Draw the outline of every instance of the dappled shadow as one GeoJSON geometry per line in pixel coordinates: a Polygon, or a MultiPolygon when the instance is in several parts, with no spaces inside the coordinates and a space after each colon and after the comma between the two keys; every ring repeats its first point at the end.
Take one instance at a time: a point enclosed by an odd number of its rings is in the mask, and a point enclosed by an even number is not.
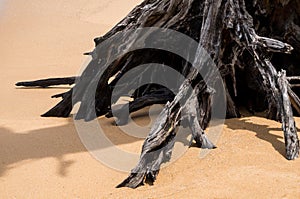
{"type": "MultiPolygon", "coordinates": [[[[286,154],[285,149],[285,144],[279,139],[284,139],[284,137],[283,132],[281,128],[273,128],[268,125],[258,124],[254,123],[249,119],[245,118],[241,118],[239,119],[234,119],[226,120],[225,124],[226,122],[227,127],[233,130],[248,130],[253,132],[256,134],[255,136],[272,144],[273,148],[279,153],[283,156],[285,157],[286,154]],[[274,134],[270,133],[272,131],[276,131],[281,132],[282,135],[279,136],[274,134]]],[[[299,132],[299,128],[297,131],[299,132]]],[[[266,118],[261,118],[264,119],[266,118]]]]}

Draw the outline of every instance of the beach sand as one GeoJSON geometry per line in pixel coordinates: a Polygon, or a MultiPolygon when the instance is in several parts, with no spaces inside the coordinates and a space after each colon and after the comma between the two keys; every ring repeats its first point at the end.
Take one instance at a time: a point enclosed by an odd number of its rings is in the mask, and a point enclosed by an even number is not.
{"type": "MultiPolygon", "coordinates": [[[[102,35],[127,14],[141,0],[85,0],[67,1],[49,0],[37,1],[6,0],[0,2],[0,53],[1,57],[0,88],[1,93],[0,114],[0,198],[300,198],[300,159],[293,161],[287,161],[284,156],[285,151],[281,124],[256,116],[247,116],[243,118],[226,120],[221,136],[216,144],[218,148],[214,149],[204,158],[199,158],[200,149],[192,147],[178,160],[169,166],[162,169],[154,186],[145,185],[134,190],[127,188],[116,189],[115,186],[127,177],[128,173],[115,170],[101,163],[91,156],[80,140],[72,118],[41,118],[40,115],[57,103],[60,99],[50,99],[51,95],[66,91],[70,87],[60,87],[45,89],[21,89],[14,86],[17,81],[38,79],[42,78],[71,76],[76,75],[87,58],[81,54],[94,48],[93,38],[102,35]]],[[[143,139],[134,139],[122,134],[121,130],[113,124],[113,119],[101,119],[101,122],[117,146],[139,154],[143,139]]],[[[149,118],[146,114],[147,108],[136,114],[136,123],[147,124],[149,118]]],[[[299,128],[300,118],[295,118],[299,128]]]]}

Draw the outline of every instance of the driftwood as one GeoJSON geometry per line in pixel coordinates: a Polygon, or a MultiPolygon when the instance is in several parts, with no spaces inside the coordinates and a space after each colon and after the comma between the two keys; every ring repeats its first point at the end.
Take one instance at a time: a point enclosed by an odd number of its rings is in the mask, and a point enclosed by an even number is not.
{"type": "MultiPolygon", "coordinates": [[[[299,80],[300,70],[294,68],[299,64],[300,42],[299,14],[300,6],[299,2],[295,0],[252,1],[236,0],[145,0],[132,11],[108,33],[94,40],[97,46],[103,43],[122,31],[133,30],[144,27],[156,27],[176,30],[194,39],[199,45],[207,51],[220,72],[224,84],[227,107],[226,112],[227,117],[240,117],[239,106],[248,104],[255,99],[255,95],[261,95],[263,100],[252,103],[251,110],[255,111],[259,107],[268,110],[267,118],[282,122],[285,140],[287,159],[291,160],[297,158],[299,154],[299,141],[293,116],[292,105],[296,113],[300,114],[300,101],[293,88],[293,81],[299,80]],[[286,71],[276,72],[285,68],[290,77],[286,77],[286,71]]],[[[179,57],[167,52],[151,50],[139,50],[124,54],[113,62],[109,66],[102,74],[98,83],[101,66],[105,65],[112,54],[106,54],[96,48],[93,52],[85,53],[93,58],[83,73],[76,81],[72,78],[58,79],[60,84],[70,84],[75,83],[74,87],[67,92],[53,97],[62,97],[62,101],[42,116],[68,117],[75,102],[82,102],[77,115],[77,119],[91,120],[98,116],[104,115],[112,117],[111,102],[116,102],[112,94],[119,79],[127,72],[139,65],[147,63],[164,63],[184,75],[186,79],[178,88],[178,92],[175,96],[170,90],[158,85],[149,85],[138,88],[132,96],[133,100],[129,105],[130,113],[153,104],[162,103],[166,104],[144,143],[139,163],[131,172],[128,178],[123,181],[118,187],[137,187],[145,182],[154,182],[162,164],[170,159],[178,126],[186,123],[191,129],[193,138],[199,147],[212,149],[216,146],[208,140],[204,132],[208,125],[211,118],[211,112],[212,100],[216,95],[207,82],[214,84],[216,80],[212,68],[207,68],[207,77],[201,77],[196,69],[191,68],[191,64],[179,57]],[[96,88],[95,99],[89,100],[88,90],[96,88]],[[189,92],[189,85],[193,86],[193,93],[189,92]]],[[[132,36],[130,40],[126,37],[122,38],[115,44],[107,47],[108,51],[121,54],[128,49],[136,38],[132,36]]],[[[51,79],[18,83],[17,86],[38,86],[45,87],[58,84],[51,79]]],[[[198,49],[193,55],[195,59],[192,64],[202,67],[206,67],[198,49]]],[[[116,111],[118,119],[117,124],[122,125],[126,123],[127,119],[120,110],[116,111]]],[[[131,82],[123,85],[124,89],[138,79],[133,78],[131,82]]]]}
{"type": "Polygon", "coordinates": [[[71,85],[75,83],[76,77],[66,77],[64,78],[51,78],[47,79],[39,80],[28,82],[19,82],[15,85],[17,86],[32,87],[40,87],[44,88],[57,85],[71,85]]]}

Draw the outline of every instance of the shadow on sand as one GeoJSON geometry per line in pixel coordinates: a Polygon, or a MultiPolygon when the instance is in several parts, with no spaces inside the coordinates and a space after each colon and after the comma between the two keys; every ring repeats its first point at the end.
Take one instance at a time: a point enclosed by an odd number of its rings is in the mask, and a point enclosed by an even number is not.
{"type": "MultiPolygon", "coordinates": [[[[281,128],[275,128],[271,127],[268,125],[254,123],[251,119],[247,118],[240,118],[238,119],[232,119],[226,120],[225,124],[226,124],[229,129],[236,130],[244,130],[246,129],[255,133],[256,134],[255,136],[267,142],[271,143],[274,149],[280,154],[281,154],[284,158],[286,153],[285,150],[285,145],[283,141],[284,137],[283,132],[281,128]],[[279,136],[275,134],[272,134],[271,131],[277,131],[281,133],[281,135],[279,136]]],[[[266,120],[265,118],[261,118],[262,120],[266,120]]],[[[299,132],[299,129],[296,130],[299,132]]]]}
{"type": "MultiPolygon", "coordinates": [[[[74,154],[88,151],[81,142],[74,126],[72,119],[69,119],[68,124],[62,126],[40,129],[22,133],[13,132],[5,128],[0,128],[0,177],[4,176],[6,172],[14,167],[14,164],[28,160],[37,160],[47,158],[55,158],[58,162],[57,174],[63,177],[67,175],[67,170],[75,161],[66,160],[65,156],[69,154],[74,154]]],[[[281,128],[271,128],[267,125],[253,123],[250,119],[244,118],[239,119],[234,119],[226,120],[227,127],[233,130],[242,130],[246,129],[255,133],[257,137],[270,143],[271,143],[275,150],[283,156],[285,156],[285,144],[280,140],[283,136],[274,135],[269,131],[282,131],[281,128]]],[[[141,139],[131,137],[117,130],[119,128],[112,125],[113,119],[104,119],[108,134],[108,136],[115,145],[120,145],[140,141],[141,139]]],[[[137,115],[137,117],[149,117],[146,115],[137,115]]]]}
{"type": "MultiPolygon", "coordinates": [[[[14,164],[26,161],[37,160],[47,158],[55,158],[58,162],[57,174],[63,177],[67,175],[68,169],[75,161],[66,160],[66,155],[87,152],[87,150],[81,142],[77,133],[72,119],[70,119],[66,125],[54,127],[35,130],[26,132],[18,133],[2,127],[0,127],[0,177],[4,176],[6,172],[15,167],[14,164]]],[[[106,136],[110,138],[115,145],[119,145],[136,142],[139,139],[131,137],[113,128],[119,128],[111,125],[113,119],[104,119],[105,127],[107,132],[106,136]]]]}

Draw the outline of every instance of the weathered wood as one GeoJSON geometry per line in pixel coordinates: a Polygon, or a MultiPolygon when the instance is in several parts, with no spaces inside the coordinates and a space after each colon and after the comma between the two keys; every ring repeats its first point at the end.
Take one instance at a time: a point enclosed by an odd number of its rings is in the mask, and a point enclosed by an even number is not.
{"type": "MultiPolygon", "coordinates": [[[[207,68],[207,75],[202,78],[190,64],[205,68],[204,62],[200,54],[200,47],[204,48],[209,54],[221,74],[224,83],[227,102],[226,117],[240,117],[239,106],[237,99],[246,87],[252,94],[258,93],[266,99],[267,106],[262,99],[260,105],[268,110],[267,118],[282,122],[285,139],[287,159],[296,159],[299,154],[299,142],[291,106],[300,114],[300,100],[286,80],[293,81],[298,80],[300,73],[296,67],[299,63],[300,41],[300,29],[298,25],[300,5],[297,1],[281,1],[209,0],[145,0],[132,11],[120,22],[105,35],[94,39],[96,46],[103,44],[107,51],[103,52],[97,48],[92,52],[85,54],[92,56],[92,60],[88,65],[72,89],[67,92],[52,97],[62,97],[62,101],[42,116],[68,117],[72,109],[72,105],[78,102],[82,102],[76,119],[92,120],[97,116],[104,115],[108,117],[117,116],[119,125],[125,124],[128,118],[123,113],[123,109],[116,110],[116,115],[112,114],[111,103],[119,100],[111,95],[118,81],[124,74],[140,65],[148,63],[157,63],[166,64],[182,74],[186,79],[182,84],[178,86],[179,90],[176,95],[161,87],[151,85],[139,88],[133,96],[133,102],[128,103],[130,113],[146,106],[157,103],[167,103],[151,130],[143,145],[140,160],[129,176],[118,187],[128,186],[134,189],[145,182],[154,182],[162,164],[170,159],[178,126],[186,122],[191,130],[193,139],[199,147],[211,149],[215,147],[207,138],[204,132],[208,125],[211,118],[213,92],[207,82],[212,84],[216,81],[214,68],[207,68]],[[177,56],[167,52],[151,50],[146,51],[140,50],[124,54],[108,66],[106,70],[102,71],[108,60],[115,53],[121,53],[120,45],[123,51],[127,51],[138,36],[125,37],[120,39],[111,46],[104,43],[120,31],[133,30],[144,27],[157,27],[175,30],[187,35],[199,43],[199,49],[195,52],[191,52],[190,56],[195,57],[194,62],[190,63],[177,56]],[[96,88],[95,103],[89,98],[88,91],[96,88]],[[285,72],[277,73],[288,64],[287,72],[293,77],[286,78],[285,72]],[[193,92],[189,92],[190,84],[194,88],[193,92]],[[163,92],[158,95],[160,88],[163,92]],[[278,60],[279,55],[284,58],[278,60]],[[108,80],[115,78],[112,82],[108,80]]],[[[125,93],[125,89],[139,79],[138,75],[119,87],[119,93],[125,93]]],[[[26,85],[54,85],[52,80],[41,82],[31,82],[26,85]]],[[[247,104],[250,96],[241,99],[247,104]]],[[[140,73],[141,75],[148,69],[144,68],[140,73]]]]}
{"type": "Polygon", "coordinates": [[[44,88],[57,85],[71,85],[75,83],[76,77],[64,77],[62,78],[53,78],[38,80],[34,81],[30,81],[20,82],[16,83],[16,86],[33,87],[40,87],[44,88]]]}
{"type": "Polygon", "coordinates": [[[290,101],[288,93],[288,88],[289,86],[286,77],[286,73],[283,69],[278,75],[278,82],[281,93],[282,107],[281,105],[282,128],[284,132],[285,143],[286,147],[286,155],[287,159],[291,160],[297,158],[299,155],[299,141],[297,133],[297,128],[296,128],[290,101]]]}
{"type": "Polygon", "coordinates": [[[289,81],[296,80],[300,81],[300,76],[290,76],[292,77],[287,77],[285,78],[289,81]]]}
{"type": "Polygon", "coordinates": [[[291,84],[292,89],[294,87],[300,87],[300,84],[291,84]]]}
{"type": "Polygon", "coordinates": [[[132,113],[141,109],[145,107],[150,106],[154,104],[167,104],[165,103],[172,101],[174,98],[174,94],[170,91],[165,90],[167,89],[159,89],[156,93],[152,92],[152,93],[148,95],[144,95],[140,97],[135,98],[134,101],[130,102],[128,105],[124,105],[120,108],[116,110],[110,110],[105,116],[108,118],[112,117],[116,117],[116,124],[119,125],[124,125],[128,123],[128,112],[132,113]]]}
{"type": "Polygon", "coordinates": [[[293,107],[297,112],[300,116],[300,100],[298,96],[294,93],[290,87],[288,87],[288,95],[289,93],[291,103],[293,107]]]}

